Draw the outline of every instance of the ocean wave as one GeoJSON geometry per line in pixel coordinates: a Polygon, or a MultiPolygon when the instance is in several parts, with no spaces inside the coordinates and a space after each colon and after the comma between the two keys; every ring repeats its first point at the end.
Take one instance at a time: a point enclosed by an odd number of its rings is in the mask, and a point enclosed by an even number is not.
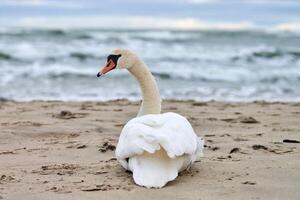
{"type": "Polygon", "coordinates": [[[285,56],[293,56],[295,58],[300,58],[300,51],[288,51],[288,50],[286,51],[278,49],[274,49],[276,50],[267,51],[263,51],[253,52],[251,56],[256,57],[269,59],[285,56]]]}
{"type": "Polygon", "coordinates": [[[89,59],[96,59],[98,60],[103,59],[103,56],[101,57],[102,56],[98,56],[88,53],[77,52],[73,52],[69,54],[69,57],[78,59],[82,61],[89,59]]]}
{"type": "MultiPolygon", "coordinates": [[[[167,67],[151,68],[152,73],[156,77],[158,81],[176,82],[181,81],[183,85],[190,83],[201,84],[223,84],[227,85],[236,84],[252,84],[256,85],[263,84],[287,85],[291,84],[296,87],[297,83],[300,87],[300,71],[293,67],[289,69],[284,68],[268,69],[264,68],[244,69],[240,69],[230,68],[225,70],[218,66],[211,66],[208,68],[201,66],[191,68],[181,67],[176,67],[173,71],[171,66],[167,67]]],[[[45,81],[52,82],[58,79],[63,79],[71,81],[78,80],[83,80],[88,82],[96,78],[96,74],[101,67],[97,66],[78,66],[76,67],[71,65],[59,64],[57,62],[53,62],[46,65],[42,63],[38,63],[22,66],[22,65],[12,68],[8,66],[1,69],[0,73],[4,75],[0,82],[0,88],[1,86],[1,82],[6,85],[10,83],[14,80],[18,81],[24,79],[29,80],[38,80],[42,77],[45,81]]],[[[114,80],[118,82],[122,80],[127,80],[130,76],[126,70],[116,70],[108,74],[105,78],[114,80]]]]}
{"type": "Polygon", "coordinates": [[[296,61],[296,60],[300,60],[300,50],[294,50],[274,49],[265,49],[263,50],[254,50],[243,54],[233,55],[228,58],[232,61],[239,61],[243,60],[243,61],[252,63],[258,60],[260,60],[262,59],[271,61],[277,59],[277,63],[280,58],[282,61],[287,59],[287,61],[291,60],[296,61]]]}
{"type": "Polygon", "coordinates": [[[20,100],[29,99],[61,99],[76,100],[91,99],[134,98],[139,98],[138,86],[126,70],[115,70],[98,80],[96,75],[101,65],[105,63],[107,55],[116,47],[128,48],[134,50],[145,62],[150,68],[159,83],[163,98],[169,98],[216,99],[220,100],[267,99],[300,99],[300,35],[295,33],[251,31],[204,31],[144,30],[92,30],[84,29],[72,30],[58,29],[50,30],[28,29],[0,30],[0,73],[2,77],[0,81],[0,91],[1,97],[20,100]]]}
{"type": "Polygon", "coordinates": [[[23,63],[27,63],[27,60],[18,58],[19,57],[14,57],[16,56],[9,54],[11,53],[5,53],[0,51],[0,62],[3,61],[5,61],[9,63],[11,62],[12,63],[17,63],[15,62],[23,63]]]}
{"type": "Polygon", "coordinates": [[[0,60],[14,60],[14,58],[9,54],[5,54],[7,53],[0,52],[0,60]]]}
{"type": "Polygon", "coordinates": [[[0,32],[0,36],[4,37],[5,36],[23,37],[34,36],[32,37],[39,36],[37,37],[46,36],[54,36],[52,37],[62,36],[66,35],[66,32],[64,30],[60,29],[53,29],[49,30],[45,29],[11,29],[13,30],[8,30],[0,32]]]}

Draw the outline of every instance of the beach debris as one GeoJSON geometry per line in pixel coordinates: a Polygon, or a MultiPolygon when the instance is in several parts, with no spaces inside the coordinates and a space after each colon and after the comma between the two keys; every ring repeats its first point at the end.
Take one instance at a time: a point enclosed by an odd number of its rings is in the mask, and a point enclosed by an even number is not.
{"type": "Polygon", "coordinates": [[[275,144],[280,145],[284,143],[282,142],[273,142],[273,144],[275,144]]]}
{"type": "Polygon", "coordinates": [[[300,141],[296,140],[289,139],[285,139],[284,138],[283,143],[300,143],[300,141]]]}
{"type": "Polygon", "coordinates": [[[203,136],[208,137],[214,137],[216,135],[214,134],[206,134],[203,136]]]}
{"type": "Polygon", "coordinates": [[[116,124],[113,126],[118,127],[124,127],[126,125],[123,123],[118,123],[120,124],[116,124]]]}
{"type": "Polygon", "coordinates": [[[39,126],[37,127],[44,125],[46,125],[41,123],[36,122],[26,121],[15,121],[8,124],[12,125],[25,126],[39,126]]]}
{"type": "Polygon", "coordinates": [[[213,117],[209,117],[208,119],[207,117],[207,120],[212,121],[217,121],[218,119],[213,117]]]}
{"type": "Polygon", "coordinates": [[[254,182],[249,181],[246,181],[242,182],[242,184],[249,185],[256,185],[256,183],[254,182]]]}
{"type": "Polygon", "coordinates": [[[93,176],[94,175],[107,174],[109,172],[107,171],[95,171],[97,172],[92,172],[93,176]]]}
{"type": "Polygon", "coordinates": [[[261,123],[252,117],[240,117],[240,122],[243,123],[261,123]]]}
{"type": "Polygon", "coordinates": [[[221,119],[221,121],[229,122],[234,123],[240,122],[241,123],[247,123],[251,124],[260,123],[259,121],[252,117],[241,116],[237,118],[229,118],[221,119]]]}
{"type": "Polygon", "coordinates": [[[109,151],[107,150],[114,151],[116,148],[117,147],[113,144],[111,144],[107,141],[105,142],[99,147],[99,151],[105,153],[103,152],[109,151]]]}
{"type": "Polygon", "coordinates": [[[59,113],[60,114],[54,115],[54,117],[64,119],[68,119],[75,118],[75,116],[69,111],[64,110],[59,113]]]}
{"type": "Polygon", "coordinates": [[[191,105],[195,106],[205,106],[209,105],[205,102],[196,102],[191,105]]]}
{"type": "Polygon", "coordinates": [[[54,186],[50,188],[46,191],[52,191],[56,193],[62,194],[67,193],[72,193],[72,191],[68,190],[66,190],[65,186],[57,187],[58,186],[54,186]]]}
{"type": "Polygon", "coordinates": [[[90,192],[97,191],[101,191],[118,190],[120,189],[129,191],[133,188],[126,186],[121,187],[121,185],[115,184],[117,185],[105,184],[99,184],[101,185],[87,186],[83,186],[79,188],[81,191],[90,192]]]}
{"type": "Polygon", "coordinates": [[[251,147],[255,150],[257,150],[264,149],[262,150],[267,150],[269,149],[265,146],[256,144],[251,147]]]}
{"type": "Polygon", "coordinates": [[[281,154],[293,152],[293,149],[285,149],[271,148],[265,147],[267,146],[259,145],[256,144],[251,147],[255,150],[261,150],[259,149],[265,150],[269,152],[277,154],[281,154]]]}
{"type": "Polygon", "coordinates": [[[17,182],[15,178],[9,175],[1,175],[0,178],[0,184],[6,182],[17,182]]]}
{"type": "Polygon", "coordinates": [[[227,133],[220,135],[220,137],[226,137],[224,136],[230,137],[231,135],[227,133]]]}
{"type": "Polygon", "coordinates": [[[40,166],[42,167],[38,170],[33,170],[32,173],[37,173],[41,175],[57,174],[58,175],[70,175],[74,174],[76,169],[82,168],[78,165],[72,164],[54,164],[52,165],[48,165],[40,166]]]}
{"type": "Polygon", "coordinates": [[[79,145],[75,147],[78,149],[86,148],[88,146],[84,144],[83,145],[77,144],[79,145]]]}
{"type": "Polygon", "coordinates": [[[73,148],[78,149],[82,149],[87,147],[87,145],[83,144],[73,144],[75,145],[70,145],[65,148],[73,148]]]}
{"type": "MultiPolygon", "coordinates": [[[[245,154],[249,154],[247,153],[242,151],[240,148],[236,147],[232,149],[231,149],[229,153],[230,154],[238,153],[245,154]]],[[[229,154],[228,156],[230,156],[229,154]]]]}
{"type": "Polygon", "coordinates": [[[211,146],[207,147],[213,151],[215,151],[221,149],[218,147],[209,147],[211,146]]]}
{"type": "Polygon", "coordinates": [[[228,153],[231,154],[240,152],[240,148],[234,147],[236,148],[230,149],[232,150],[228,153]]]}
{"type": "MultiPolygon", "coordinates": [[[[225,160],[231,157],[220,156],[218,158],[217,156],[216,160],[225,160]]],[[[214,159],[214,160],[215,160],[215,159],[214,159]]]]}
{"type": "Polygon", "coordinates": [[[100,191],[104,190],[100,187],[96,186],[92,187],[81,187],[80,190],[83,191],[89,192],[96,191],[100,191]]]}
{"type": "Polygon", "coordinates": [[[75,138],[80,136],[80,134],[76,133],[72,133],[68,135],[68,138],[75,138]]]}
{"type": "Polygon", "coordinates": [[[243,141],[250,141],[248,139],[242,138],[236,137],[238,138],[234,138],[233,140],[238,142],[243,141]]]}
{"type": "Polygon", "coordinates": [[[81,118],[87,115],[87,113],[72,113],[71,111],[63,110],[61,112],[57,114],[54,114],[51,116],[56,118],[63,119],[68,119],[77,118],[81,118]]]}
{"type": "Polygon", "coordinates": [[[278,149],[269,149],[269,153],[270,152],[277,154],[283,154],[293,152],[293,150],[291,149],[286,150],[278,149]]]}
{"type": "Polygon", "coordinates": [[[14,154],[16,154],[16,152],[12,151],[2,151],[1,153],[0,151],[0,155],[14,154]]]}
{"type": "Polygon", "coordinates": [[[238,119],[232,118],[223,118],[225,119],[220,119],[221,121],[230,122],[238,122],[236,120],[238,119]]]}

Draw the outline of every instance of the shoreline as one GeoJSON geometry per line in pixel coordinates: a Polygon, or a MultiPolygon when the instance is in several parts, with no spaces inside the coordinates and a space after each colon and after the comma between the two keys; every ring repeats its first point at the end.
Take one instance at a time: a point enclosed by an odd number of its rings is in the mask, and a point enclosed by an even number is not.
{"type": "Polygon", "coordinates": [[[146,189],[135,185],[130,174],[123,169],[116,160],[114,154],[114,149],[122,128],[127,121],[135,117],[139,108],[140,101],[130,101],[122,99],[109,101],[66,101],[31,101],[27,102],[9,101],[0,101],[0,199],[23,199],[27,200],[36,199],[117,199],[140,199],[140,195],[147,199],[159,198],[172,199],[180,198],[189,199],[297,199],[300,195],[299,189],[300,144],[290,141],[299,141],[300,126],[299,122],[300,114],[300,102],[237,102],[164,100],[162,106],[162,112],[175,112],[187,117],[198,135],[204,137],[206,144],[203,159],[192,166],[190,171],[186,171],[180,174],[178,178],[162,189],[146,189]]]}
{"type": "MultiPolygon", "coordinates": [[[[270,104],[296,104],[300,103],[300,101],[295,101],[289,100],[291,101],[279,100],[273,100],[275,101],[267,100],[253,100],[241,101],[213,100],[215,99],[209,100],[202,100],[188,99],[184,99],[166,98],[168,99],[162,98],[162,103],[167,102],[183,102],[183,103],[187,102],[191,102],[212,103],[221,103],[236,104],[234,103],[243,104],[252,104],[250,103],[257,104],[263,103],[270,104]]],[[[68,103],[98,103],[96,102],[103,103],[112,103],[116,102],[125,101],[133,103],[139,103],[143,100],[141,99],[136,99],[134,100],[126,98],[120,98],[104,100],[45,100],[41,99],[25,100],[18,100],[2,98],[0,96],[0,103],[5,102],[25,103],[36,102],[40,102],[51,103],[55,102],[68,103]]]]}

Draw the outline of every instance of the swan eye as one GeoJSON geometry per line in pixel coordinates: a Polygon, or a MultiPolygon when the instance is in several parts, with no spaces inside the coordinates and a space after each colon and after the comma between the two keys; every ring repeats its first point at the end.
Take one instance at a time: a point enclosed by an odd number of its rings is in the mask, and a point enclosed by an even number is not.
{"type": "Polygon", "coordinates": [[[116,55],[112,54],[108,56],[107,58],[107,62],[110,60],[112,60],[116,65],[118,60],[121,56],[121,54],[116,55]]]}

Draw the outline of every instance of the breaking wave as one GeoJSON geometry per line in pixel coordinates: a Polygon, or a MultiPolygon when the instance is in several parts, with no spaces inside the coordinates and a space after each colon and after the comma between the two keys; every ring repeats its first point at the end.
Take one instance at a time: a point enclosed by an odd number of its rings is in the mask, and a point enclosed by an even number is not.
{"type": "Polygon", "coordinates": [[[96,75],[101,66],[105,63],[107,54],[114,48],[119,47],[133,49],[145,61],[158,81],[163,97],[179,99],[210,99],[236,101],[247,100],[281,100],[288,101],[300,99],[300,34],[288,32],[240,31],[185,31],[163,30],[107,30],[85,29],[68,30],[54,29],[50,30],[42,29],[8,29],[0,31],[0,90],[1,98],[5,99],[28,100],[36,99],[69,100],[93,100],[100,99],[105,100],[117,98],[139,98],[139,90],[136,84],[126,71],[117,70],[98,80],[96,75]]]}

